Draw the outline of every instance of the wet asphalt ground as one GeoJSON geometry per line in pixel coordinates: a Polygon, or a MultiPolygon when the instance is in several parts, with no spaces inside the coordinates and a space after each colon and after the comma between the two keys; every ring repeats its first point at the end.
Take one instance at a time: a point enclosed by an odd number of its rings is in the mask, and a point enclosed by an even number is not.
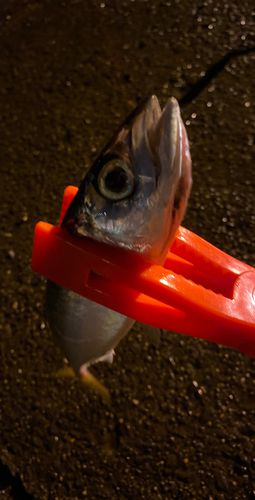
{"type": "Polygon", "coordinates": [[[1,305],[0,319],[0,498],[20,500],[97,499],[255,499],[255,362],[247,356],[222,346],[169,332],[165,333],[158,351],[145,338],[141,325],[137,325],[118,347],[113,365],[100,364],[92,370],[111,392],[113,405],[108,407],[76,379],[64,379],[57,376],[57,371],[65,366],[63,356],[53,343],[44,314],[45,281],[30,270],[34,226],[39,219],[57,223],[64,189],[68,184],[78,185],[84,173],[115,129],[140,98],[155,93],[163,104],[173,94],[178,100],[193,92],[193,100],[183,106],[182,113],[189,135],[193,160],[193,191],[183,225],[242,261],[255,266],[255,182],[254,178],[255,90],[255,49],[238,55],[235,51],[255,48],[255,9],[253,0],[229,2],[173,0],[167,1],[118,0],[68,1],[2,1],[0,7],[0,194],[1,305]],[[197,87],[193,86],[206,75],[209,79],[197,87]]]}

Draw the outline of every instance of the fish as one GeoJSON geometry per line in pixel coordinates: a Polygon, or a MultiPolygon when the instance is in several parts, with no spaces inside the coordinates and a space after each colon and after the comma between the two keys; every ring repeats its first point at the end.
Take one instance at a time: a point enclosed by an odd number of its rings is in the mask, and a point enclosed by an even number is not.
{"type": "MultiPolygon", "coordinates": [[[[76,195],[65,213],[61,226],[78,238],[89,238],[139,255],[148,262],[163,264],[185,212],[192,185],[192,166],[187,133],[180,114],[180,109],[176,98],[170,98],[162,111],[157,97],[153,95],[139,103],[117,130],[85,175],[76,195]]],[[[102,361],[112,362],[115,348],[120,341],[132,328],[134,320],[83,297],[48,280],[46,290],[46,314],[53,336],[63,350],[75,374],[79,374],[82,380],[90,385],[107,399],[110,394],[88,370],[89,365],[102,361]]]]}

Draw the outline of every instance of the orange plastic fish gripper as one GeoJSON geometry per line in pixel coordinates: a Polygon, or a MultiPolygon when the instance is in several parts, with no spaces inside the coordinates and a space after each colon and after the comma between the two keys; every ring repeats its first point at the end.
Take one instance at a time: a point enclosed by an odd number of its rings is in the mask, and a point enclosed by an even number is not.
{"type": "MultiPolygon", "coordinates": [[[[219,343],[237,349],[251,357],[255,357],[255,269],[231,257],[183,227],[179,228],[171,249],[163,266],[151,264],[131,253],[85,238],[73,237],[67,230],[42,222],[36,224],[32,260],[32,269],[60,285],[96,302],[141,322],[152,326],[193,336],[219,343]]],[[[62,219],[78,189],[70,186],[65,191],[61,214],[62,219]]]]}

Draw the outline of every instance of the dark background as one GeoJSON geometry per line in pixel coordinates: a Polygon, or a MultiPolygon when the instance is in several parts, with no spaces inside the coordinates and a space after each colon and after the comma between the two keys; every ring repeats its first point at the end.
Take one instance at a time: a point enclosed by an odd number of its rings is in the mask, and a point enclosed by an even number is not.
{"type": "Polygon", "coordinates": [[[0,247],[1,251],[0,376],[0,497],[4,499],[80,499],[84,498],[135,499],[255,499],[255,362],[240,353],[218,345],[171,333],[165,334],[158,351],[148,343],[139,324],[119,345],[113,366],[102,364],[92,369],[112,394],[112,407],[106,406],[77,380],[57,378],[57,371],[64,366],[63,356],[55,346],[45,320],[44,303],[45,281],[30,270],[34,226],[39,219],[57,224],[64,187],[69,184],[78,185],[85,171],[115,129],[140,98],[155,93],[163,104],[172,94],[179,100],[193,89],[197,95],[181,109],[190,139],[193,162],[193,189],[184,225],[220,248],[255,267],[254,154],[255,113],[254,108],[255,72],[255,51],[239,54],[232,51],[252,49],[255,44],[255,8],[253,0],[232,2],[174,0],[168,1],[123,0],[87,1],[7,1],[2,0],[0,8],[0,247]],[[206,87],[192,87],[206,74],[209,80],[206,87]]]}

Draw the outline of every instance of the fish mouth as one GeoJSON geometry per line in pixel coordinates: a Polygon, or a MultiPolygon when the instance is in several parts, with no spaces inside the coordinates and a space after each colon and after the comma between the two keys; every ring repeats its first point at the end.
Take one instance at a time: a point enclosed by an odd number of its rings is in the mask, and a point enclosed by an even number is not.
{"type": "Polygon", "coordinates": [[[62,226],[66,228],[73,234],[85,236],[133,251],[141,253],[150,260],[155,260],[157,255],[164,256],[170,247],[177,229],[184,214],[192,183],[191,172],[191,163],[188,140],[185,128],[180,115],[180,110],[177,100],[173,97],[168,100],[162,111],[157,97],[153,95],[140,103],[129,115],[103,149],[94,163],[85,176],[75,197],[71,203],[63,219],[62,226]],[[134,177],[134,183],[130,182],[130,186],[135,188],[124,197],[118,197],[115,192],[111,200],[108,195],[104,196],[100,190],[100,185],[97,180],[106,163],[113,161],[121,165],[121,161],[134,177]]]}

